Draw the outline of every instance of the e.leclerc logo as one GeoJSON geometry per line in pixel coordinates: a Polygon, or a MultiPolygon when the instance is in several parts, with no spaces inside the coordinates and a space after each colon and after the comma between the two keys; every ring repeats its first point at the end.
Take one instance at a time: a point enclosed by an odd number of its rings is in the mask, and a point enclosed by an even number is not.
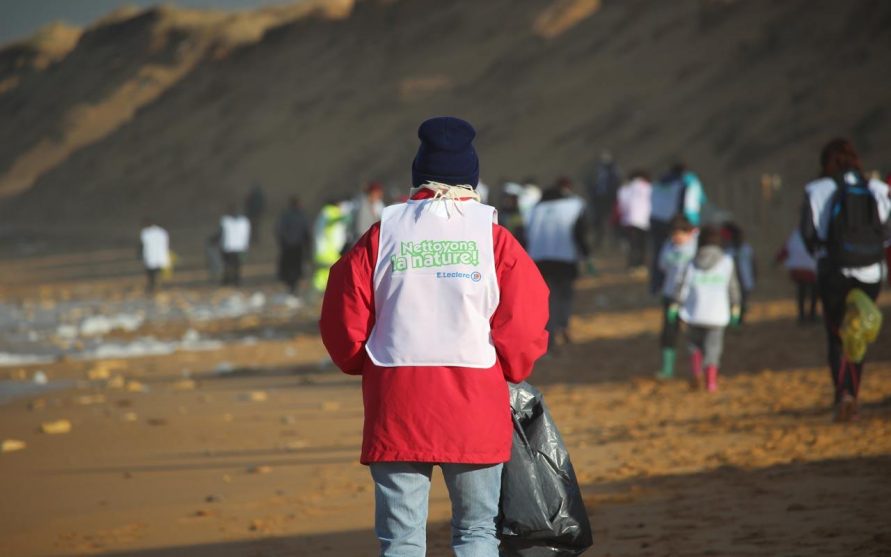
{"type": "Polygon", "coordinates": [[[482,277],[481,273],[477,271],[471,273],[459,272],[436,272],[436,279],[468,279],[474,282],[480,282],[482,277]]]}

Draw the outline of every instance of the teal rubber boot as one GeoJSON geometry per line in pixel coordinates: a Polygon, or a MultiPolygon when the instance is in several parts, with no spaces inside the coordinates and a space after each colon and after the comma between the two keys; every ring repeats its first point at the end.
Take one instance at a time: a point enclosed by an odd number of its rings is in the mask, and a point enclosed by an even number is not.
{"type": "Polygon", "coordinates": [[[662,368],[660,372],[656,374],[656,379],[666,380],[674,378],[676,351],[674,348],[663,348],[662,353],[662,368]]]}

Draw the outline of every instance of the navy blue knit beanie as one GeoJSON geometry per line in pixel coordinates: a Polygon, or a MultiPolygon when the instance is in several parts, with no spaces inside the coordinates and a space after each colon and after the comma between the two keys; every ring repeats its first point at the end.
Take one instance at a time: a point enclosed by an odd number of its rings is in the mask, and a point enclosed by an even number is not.
{"type": "Polygon", "coordinates": [[[473,127],[466,121],[452,117],[437,117],[426,120],[419,128],[418,135],[421,142],[412,165],[412,183],[415,188],[429,181],[453,185],[469,185],[476,189],[479,181],[479,161],[472,143],[476,133],[473,127]]]}

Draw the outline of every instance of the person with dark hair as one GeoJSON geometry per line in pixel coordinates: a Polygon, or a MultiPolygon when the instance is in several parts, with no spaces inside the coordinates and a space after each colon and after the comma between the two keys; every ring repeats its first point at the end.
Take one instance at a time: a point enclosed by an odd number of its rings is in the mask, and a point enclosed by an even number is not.
{"type": "Polygon", "coordinates": [[[739,324],[743,324],[748,306],[748,300],[756,285],[756,269],[754,251],[751,245],[745,241],[744,232],[736,222],[726,222],[722,228],[723,246],[725,253],[733,258],[741,290],[741,304],[739,324]]]}
{"type": "Polygon", "coordinates": [[[817,276],[827,336],[828,360],[835,391],[836,420],[845,422],[858,416],[858,393],[862,378],[863,362],[849,362],[843,354],[840,330],[845,314],[847,294],[857,288],[874,301],[878,297],[884,272],[884,245],[891,237],[889,186],[882,181],[865,177],[859,156],[850,141],[836,137],[824,147],[820,154],[821,176],[806,185],[800,225],[800,231],[806,246],[817,260],[817,276]]]}
{"type": "Polygon", "coordinates": [[[280,252],[278,266],[278,277],[286,286],[290,294],[298,295],[298,287],[303,275],[304,264],[311,244],[311,234],[309,222],[302,208],[300,200],[297,196],[292,196],[289,200],[288,207],[280,216],[275,230],[280,252]]]}
{"type": "Polygon", "coordinates": [[[648,175],[642,171],[634,171],[630,177],[630,181],[619,189],[617,202],[620,222],[626,233],[628,241],[628,252],[627,267],[632,270],[645,266],[647,235],[650,225],[652,187],[648,175]]]}
{"type": "Polygon", "coordinates": [[[658,253],[671,231],[671,222],[675,215],[682,214],[694,227],[700,224],[701,212],[706,202],[705,192],[697,175],[688,169],[684,163],[678,162],[659,180],[653,184],[651,198],[650,234],[653,253],[650,268],[650,292],[655,295],[664,284],[664,277],[659,268],[658,253]]]}
{"type": "Polygon", "coordinates": [[[549,334],[549,350],[553,349],[559,339],[566,345],[571,341],[568,329],[574,294],[574,282],[578,277],[580,264],[586,261],[589,272],[593,272],[593,264],[589,258],[590,252],[587,240],[585,205],[583,200],[574,194],[572,181],[566,177],[560,177],[553,186],[543,193],[541,200],[533,209],[526,227],[526,246],[530,256],[536,263],[549,288],[549,319],[547,327],[549,334]]]}
{"type": "Polygon", "coordinates": [[[789,236],[784,246],[778,253],[775,259],[777,263],[783,263],[789,273],[790,278],[796,286],[798,317],[798,323],[803,324],[809,321],[816,321],[816,310],[818,294],[816,271],[816,262],[805,246],[800,231],[797,227],[789,236]],[[809,299],[809,313],[805,313],[806,303],[809,299]]]}
{"type": "Polygon", "coordinates": [[[547,287],[533,262],[509,232],[495,223],[496,209],[478,202],[479,161],[473,143],[475,130],[467,121],[442,116],[422,122],[418,132],[420,144],[412,166],[412,189],[409,201],[385,207],[382,216],[331,269],[319,323],[322,339],[333,361],[347,374],[361,375],[365,417],[361,462],[368,465],[374,482],[375,528],[382,556],[425,556],[429,490],[434,466],[439,465],[452,503],[452,546],[457,556],[498,557],[499,543],[496,535],[503,463],[510,460],[514,434],[507,383],[524,381],[546,348],[547,287]]]}
{"type": "Polygon", "coordinates": [[[664,282],[661,288],[663,311],[663,320],[660,338],[661,358],[661,368],[655,377],[665,380],[673,378],[675,373],[677,339],[680,328],[676,312],[672,313],[677,282],[682,272],[695,255],[696,251],[696,241],[698,230],[682,215],[675,215],[671,223],[671,235],[660,248],[658,256],[658,267],[664,278],[664,282]]]}
{"type": "Polygon", "coordinates": [[[668,312],[672,319],[680,318],[687,326],[691,357],[692,385],[698,389],[704,385],[709,392],[714,392],[718,389],[717,380],[723,348],[724,331],[727,325],[739,323],[741,297],[739,284],[732,257],[723,253],[721,231],[713,226],[702,227],[699,237],[699,247],[695,257],[685,268],[675,290],[674,303],[668,312]]]}

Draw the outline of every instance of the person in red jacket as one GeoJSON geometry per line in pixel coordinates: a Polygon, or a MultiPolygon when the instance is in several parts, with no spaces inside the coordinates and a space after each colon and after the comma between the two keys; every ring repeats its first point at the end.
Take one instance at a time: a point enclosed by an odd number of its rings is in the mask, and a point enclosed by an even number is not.
{"type": "Polygon", "coordinates": [[[502,463],[511,459],[512,427],[507,382],[523,382],[547,347],[548,290],[537,268],[510,232],[495,223],[495,209],[481,203],[475,190],[479,177],[479,162],[472,142],[476,132],[470,124],[455,117],[427,119],[419,128],[420,145],[412,166],[413,188],[408,202],[387,207],[381,217],[331,269],[320,318],[321,337],[334,363],[346,374],[361,375],[365,415],[361,462],[369,466],[375,486],[375,530],[383,556],[425,556],[426,523],[431,473],[434,465],[440,465],[452,502],[452,545],[458,557],[495,557],[499,554],[496,533],[502,463]]]}

